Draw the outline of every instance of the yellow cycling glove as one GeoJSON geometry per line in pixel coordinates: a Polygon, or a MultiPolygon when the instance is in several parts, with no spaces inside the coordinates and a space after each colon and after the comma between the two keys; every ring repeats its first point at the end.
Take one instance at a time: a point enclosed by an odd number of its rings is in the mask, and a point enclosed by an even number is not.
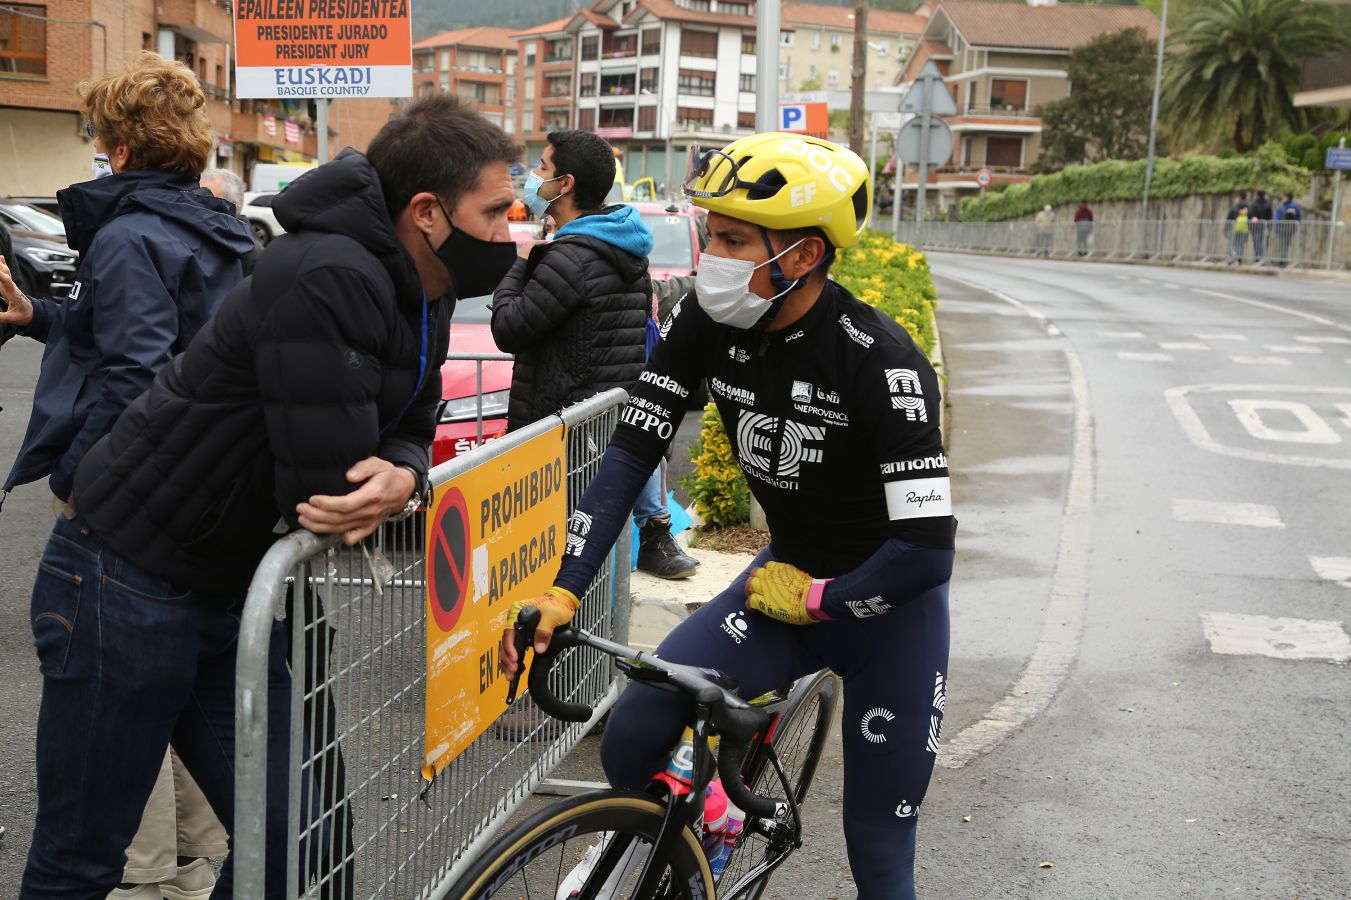
{"type": "Polygon", "coordinates": [[[538,650],[542,642],[546,646],[555,629],[570,622],[579,606],[579,602],[576,596],[566,589],[556,586],[551,588],[539,597],[517,601],[510,606],[505,625],[505,629],[513,629],[523,608],[527,606],[537,607],[540,612],[540,621],[536,628],[535,646],[538,650]]]}
{"type": "Polygon", "coordinates": [[[823,591],[830,579],[813,579],[811,575],[791,565],[772,561],[764,566],[753,570],[745,586],[748,608],[785,623],[796,625],[810,625],[830,618],[820,608],[823,591]]]}

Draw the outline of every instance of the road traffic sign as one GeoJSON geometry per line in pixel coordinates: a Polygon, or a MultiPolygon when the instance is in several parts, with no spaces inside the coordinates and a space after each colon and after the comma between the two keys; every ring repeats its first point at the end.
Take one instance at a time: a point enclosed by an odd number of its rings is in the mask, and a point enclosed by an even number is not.
{"type": "Polygon", "coordinates": [[[1332,170],[1351,170],[1351,147],[1329,147],[1326,152],[1325,168],[1332,170]]]}
{"type": "Polygon", "coordinates": [[[976,178],[977,184],[982,188],[988,188],[992,181],[992,172],[987,168],[982,167],[977,173],[976,178]]]}
{"type": "Polygon", "coordinates": [[[928,112],[937,115],[948,116],[957,114],[957,108],[952,96],[947,89],[941,73],[933,62],[929,61],[925,65],[902,100],[899,108],[899,112],[922,113],[928,112]],[[926,90],[930,95],[926,104],[926,90]]]}
{"type": "Polygon", "coordinates": [[[951,156],[954,144],[951,130],[945,121],[932,117],[916,116],[901,129],[898,141],[898,146],[901,160],[908,165],[917,165],[921,159],[926,160],[928,166],[935,167],[943,165],[951,156]],[[928,118],[927,154],[924,149],[924,125],[928,118]]]}
{"type": "Polygon", "coordinates": [[[829,109],[826,103],[809,102],[779,105],[779,130],[792,133],[800,133],[822,137],[828,137],[829,127],[829,109]]]}

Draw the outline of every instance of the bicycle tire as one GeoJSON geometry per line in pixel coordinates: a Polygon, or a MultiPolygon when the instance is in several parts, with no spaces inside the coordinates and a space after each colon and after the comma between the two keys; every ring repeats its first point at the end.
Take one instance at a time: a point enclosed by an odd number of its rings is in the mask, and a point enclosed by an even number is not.
{"type": "MultiPolygon", "coordinates": [[[[799,680],[790,691],[769,742],[774,747],[799,807],[803,804],[813,781],[827,738],[841,690],[840,678],[826,669],[799,680]]],[[[776,848],[763,836],[747,828],[730,856],[718,882],[720,900],[759,900],[772,876],[772,870],[756,875],[754,870],[787,854],[792,848],[776,848]]],[[[763,743],[752,755],[743,769],[747,786],[755,793],[782,796],[782,788],[763,743]]]]}
{"type": "MultiPolygon", "coordinates": [[[[535,813],[491,845],[446,895],[453,900],[484,900],[488,898],[555,897],[565,876],[581,863],[585,850],[608,832],[634,837],[651,845],[659,833],[665,814],[665,804],[648,795],[629,791],[608,790],[578,795],[535,813]],[[526,868],[543,874],[533,877],[525,872],[526,868]]],[[[666,874],[654,900],[713,900],[713,879],[699,839],[686,824],[673,848],[666,874]]],[[[613,892],[613,900],[627,900],[636,885],[637,873],[624,882],[627,889],[613,892]]]]}

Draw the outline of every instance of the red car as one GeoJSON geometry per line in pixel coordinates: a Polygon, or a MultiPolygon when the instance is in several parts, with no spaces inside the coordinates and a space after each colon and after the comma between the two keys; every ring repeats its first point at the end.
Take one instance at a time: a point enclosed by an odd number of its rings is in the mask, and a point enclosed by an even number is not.
{"type": "MultiPolygon", "coordinates": [[[[448,359],[442,366],[442,399],[432,451],[433,466],[505,434],[512,367],[511,360],[483,361],[448,359]],[[479,366],[482,370],[482,423],[479,427],[479,366]]],[[[686,204],[636,203],[636,207],[653,232],[654,246],[649,259],[653,279],[692,274],[697,266],[701,245],[696,209],[686,204]]],[[[459,300],[451,322],[449,354],[499,354],[490,331],[490,295],[459,300]]],[[[533,239],[538,233],[538,223],[512,223],[512,238],[519,243],[533,239]]]]}

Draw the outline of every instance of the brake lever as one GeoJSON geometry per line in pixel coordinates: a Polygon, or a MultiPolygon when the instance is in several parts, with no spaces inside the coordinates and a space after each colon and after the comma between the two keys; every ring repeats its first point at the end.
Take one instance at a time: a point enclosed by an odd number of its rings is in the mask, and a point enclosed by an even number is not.
{"type": "Polygon", "coordinates": [[[531,648],[535,631],[540,618],[538,607],[526,606],[520,612],[514,627],[515,632],[514,641],[518,663],[516,672],[509,681],[506,703],[509,708],[517,696],[520,680],[525,671],[526,652],[531,648]]]}

